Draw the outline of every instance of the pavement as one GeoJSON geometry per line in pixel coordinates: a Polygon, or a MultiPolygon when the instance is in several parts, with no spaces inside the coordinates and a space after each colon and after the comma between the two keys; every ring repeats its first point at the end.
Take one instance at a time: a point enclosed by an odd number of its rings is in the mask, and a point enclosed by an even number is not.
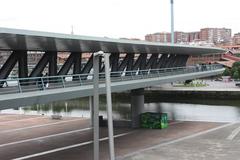
{"type": "MultiPolygon", "coordinates": [[[[90,120],[83,118],[64,118],[61,120],[53,120],[45,116],[32,116],[22,115],[0,114],[0,160],[8,160],[12,159],[19,160],[27,159],[36,160],[77,160],[81,159],[88,160],[92,159],[93,148],[92,143],[92,129],[90,126],[90,120]]],[[[214,149],[214,145],[228,142],[229,148],[238,146],[238,144],[232,145],[230,144],[239,138],[238,131],[233,131],[238,127],[238,124],[234,124],[202,122],[171,122],[169,128],[161,130],[121,128],[114,128],[115,142],[115,150],[117,159],[137,159],[141,159],[140,154],[143,160],[150,156],[150,159],[160,159],[158,153],[161,153],[162,159],[173,156],[172,159],[178,158],[177,153],[180,157],[192,153],[187,149],[195,151],[197,156],[198,149],[194,150],[194,147],[198,146],[199,141],[201,142],[199,147],[205,150],[205,145],[213,145],[213,155],[217,155],[220,151],[214,149]],[[218,128],[222,127],[226,128],[226,132],[220,132],[219,136],[211,135],[216,132],[211,130],[218,128]],[[188,138],[190,136],[209,131],[209,134],[188,138]],[[209,139],[202,141],[206,135],[209,135],[209,139]],[[226,139],[230,135],[230,140],[226,139]],[[153,150],[149,148],[155,147],[153,150]],[[155,148],[159,151],[155,152],[155,148]],[[181,142],[181,145],[177,144],[181,142]],[[181,151],[179,153],[177,149],[181,151]],[[153,152],[155,154],[149,154],[153,152]]],[[[108,159],[108,149],[107,128],[101,127],[100,130],[100,160],[108,159]]],[[[232,151],[237,150],[238,149],[234,147],[232,151]]],[[[222,153],[225,153],[223,147],[222,153]]]]}
{"type": "Polygon", "coordinates": [[[145,159],[154,160],[178,160],[176,159],[185,160],[238,160],[240,156],[239,147],[240,149],[240,123],[234,124],[229,124],[218,127],[207,131],[201,132],[197,134],[178,139],[169,143],[162,144],[148,148],[143,151],[136,152],[132,154],[125,156],[123,160],[147,160],[145,159]]]}

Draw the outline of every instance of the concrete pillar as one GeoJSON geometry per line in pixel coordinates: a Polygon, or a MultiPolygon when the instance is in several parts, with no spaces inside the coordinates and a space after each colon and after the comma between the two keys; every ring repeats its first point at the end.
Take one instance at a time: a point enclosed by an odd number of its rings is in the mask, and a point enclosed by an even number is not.
{"type": "Polygon", "coordinates": [[[140,114],[143,113],[144,109],[144,88],[139,88],[141,89],[136,89],[131,91],[131,106],[132,122],[132,127],[135,128],[139,128],[140,126],[140,114]]]}
{"type": "Polygon", "coordinates": [[[93,97],[91,96],[89,96],[89,105],[90,113],[91,125],[93,128],[93,113],[94,115],[93,108],[93,97]]]}

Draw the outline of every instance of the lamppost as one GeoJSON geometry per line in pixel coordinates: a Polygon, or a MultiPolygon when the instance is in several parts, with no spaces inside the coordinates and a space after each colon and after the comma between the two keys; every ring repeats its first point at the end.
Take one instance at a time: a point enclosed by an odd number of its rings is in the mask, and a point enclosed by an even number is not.
{"type": "Polygon", "coordinates": [[[174,0],[170,0],[171,6],[171,43],[174,44],[174,0]]]}

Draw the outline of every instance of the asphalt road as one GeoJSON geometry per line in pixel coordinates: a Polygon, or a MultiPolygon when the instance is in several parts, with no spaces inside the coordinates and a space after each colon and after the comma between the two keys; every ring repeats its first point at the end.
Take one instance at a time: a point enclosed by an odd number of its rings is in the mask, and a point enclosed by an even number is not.
{"type": "Polygon", "coordinates": [[[154,160],[178,160],[176,159],[185,160],[240,160],[240,122],[235,124],[228,124],[215,129],[200,133],[173,141],[169,143],[165,143],[154,146],[150,148],[146,148],[144,151],[140,151],[126,155],[121,159],[128,160],[147,160],[145,159],[154,160]]]}
{"type": "MultiPolygon", "coordinates": [[[[53,120],[48,117],[42,116],[10,115],[0,115],[0,160],[7,160],[14,159],[19,160],[23,159],[40,160],[75,160],[79,159],[88,160],[92,159],[92,154],[93,150],[92,143],[92,131],[89,119],[79,118],[64,118],[61,120],[53,120]]],[[[160,130],[134,129],[124,128],[114,128],[115,140],[115,148],[117,159],[133,159],[137,155],[145,154],[146,150],[149,152],[149,147],[151,147],[163,144],[170,143],[164,147],[159,147],[166,149],[161,153],[170,152],[174,153],[175,149],[172,149],[171,145],[175,145],[174,141],[203,132],[207,131],[214,128],[226,125],[222,123],[192,122],[172,122],[168,129],[160,130]]],[[[101,139],[100,146],[100,160],[108,159],[107,128],[102,128],[100,128],[100,135],[101,139]]],[[[228,127],[228,133],[224,134],[221,138],[231,135],[233,130],[239,125],[234,125],[228,127]]],[[[233,140],[223,139],[230,143],[237,139],[239,135],[234,132],[233,140]]],[[[182,149],[186,152],[181,151],[177,154],[184,155],[189,151],[182,149]]],[[[203,141],[201,145],[204,146],[204,142],[212,143],[216,141],[203,141]]],[[[197,141],[203,135],[192,138],[197,141]]],[[[190,139],[188,140],[193,144],[191,145],[198,146],[190,139]]],[[[213,140],[215,140],[217,136],[213,136],[213,140]]],[[[215,131],[208,134],[210,135],[216,132],[215,131]]],[[[165,159],[164,158],[164,154],[160,155],[165,159]]],[[[180,145],[180,148],[185,147],[180,145]]]]}

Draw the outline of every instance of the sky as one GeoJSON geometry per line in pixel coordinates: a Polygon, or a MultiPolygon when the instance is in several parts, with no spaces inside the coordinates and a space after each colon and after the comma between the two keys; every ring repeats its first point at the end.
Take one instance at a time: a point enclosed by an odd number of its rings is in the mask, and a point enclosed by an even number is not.
{"type": "MultiPolygon", "coordinates": [[[[4,27],[62,33],[70,34],[73,25],[74,34],[92,36],[118,38],[138,38],[143,39],[146,34],[158,32],[170,32],[170,0],[0,0],[1,5],[0,14],[0,27],[4,27]]],[[[231,28],[233,33],[240,32],[240,16],[239,12],[240,0],[174,0],[175,24],[175,31],[184,31],[188,32],[193,31],[198,31],[202,28],[209,27],[220,27],[231,28]]]]}

